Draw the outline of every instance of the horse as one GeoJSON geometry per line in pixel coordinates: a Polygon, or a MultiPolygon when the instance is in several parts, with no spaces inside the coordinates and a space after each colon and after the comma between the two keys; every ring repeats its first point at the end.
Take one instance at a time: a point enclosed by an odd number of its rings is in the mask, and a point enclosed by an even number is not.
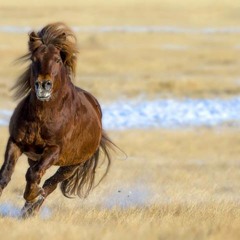
{"type": "Polygon", "coordinates": [[[29,165],[26,174],[26,184],[24,195],[25,203],[21,211],[22,218],[27,218],[36,215],[47,197],[60,185],[61,192],[66,197],[78,196],[82,198],[87,197],[91,189],[96,186],[95,181],[96,169],[99,165],[100,155],[104,154],[104,159],[107,159],[107,166],[105,172],[98,183],[107,175],[112,160],[110,150],[116,146],[107,135],[102,126],[102,112],[100,104],[92,94],[74,85],[73,81],[76,71],[76,67],[78,50],[76,37],[72,30],[64,23],[58,22],[47,25],[37,32],[33,31],[29,34],[28,53],[17,60],[29,62],[27,69],[17,80],[13,87],[15,99],[20,100],[11,117],[9,127],[9,136],[4,157],[4,161],[0,170],[0,195],[11,179],[18,158],[23,154],[27,156],[29,165]],[[43,176],[51,166],[58,166],[56,173],[45,181],[41,188],[40,183],[43,176]]]}

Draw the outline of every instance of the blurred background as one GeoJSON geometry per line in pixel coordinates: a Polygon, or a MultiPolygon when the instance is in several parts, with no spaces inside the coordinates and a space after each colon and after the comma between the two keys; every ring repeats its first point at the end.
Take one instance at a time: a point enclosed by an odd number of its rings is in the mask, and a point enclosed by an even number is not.
{"type": "Polygon", "coordinates": [[[197,1],[189,0],[182,2],[171,0],[128,1],[124,0],[102,1],[91,0],[87,1],[30,1],[26,0],[19,3],[12,1],[1,1],[0,12],[1,17],[0,28],[0,49],[1,53],[0,64],[0,118],[2,122],[8,118],[5,109],[13,109],[16,103],[12,103],[10,89],[18,75],[23,71],[23,67],[13,64],[15,59],[27,52],[28,33],[32,30],[37,30],[49,23],[57,21],[63,21],[74,29],[76,33],[80,50],[77,73],[75,83],[94,94],[104,106],[106,112],[105,125],[113,129],[117,128],[160,127],[196,125],[210,125],[234,121],[237,115],[234,108],[239,106],[238,98],[231,102],[226,102],[226,98],[238,96],[240,90],[239,67],[239,58],[240,46],[239,39],[240,29],[239,24],[240,18],[239,14],[240,4],[238,0],[226,1],[205,0],[197,1]],[[112,123],[117,116],[121,123],[112,123]],[[205,102],[201,99],[215,99],[215,101],[205,102]],[[227,103],[229,112],[223,113],[227,103]],[[164,99],[174,99],[174,101],[160,101],[164,99]],[[184,99],[190,99],[187,103],[184,99]]]}
{"type": "MultiPolygon", "coordinates": [[[[144,215],[146,224],[142,231],[139,239],[151,239],[151,235],[166,237],[170,234],[174,240],[180,231],[188,239],[205,239],[200,236],[223,236],[215,239],[239,239],[240,146],[239,124],[240,113],[240,0],[187,0],[183,1],[171,0],[90,0],[86,1],[76,0],[42,0],[0,1],[0,152],[3,157],[8,135],[7,125],[12,112],[17,103],[12,101],[10,89],[25,66],[14,65],[14,60],[27,52],[28,33],[32,30],[37,30],[49,23],[61,21],[72,27],[76,34],[80,50],[75,84],[92,93],[100,102],[103,108],[103,123],[113,141],[128,154],[127,161],[118,153],[107,179],[89,196],[88,201],[81,202],[84,216],[86,206],[104,206],[108,209],[114,207],[146,207],[154,205],[154,211],[144,215]]],[[[10,193],[21,195],[24,187],[23,177],[27,167],[21,163],[10,187],[10,193]]],[[[59,211],[59,203],[67,209],[71,209],[73,204],[62,198],[51,197],[48,205],[52,210],[59,211]]],[[[135,212],[127,223],[138,231],[142,216],[140,212],[135,212]]],[[[122,223],[117,221],[121,211],[112,221],[114,229],[123,226],[126,218],[123,213],[122,223]]],[[[137,237],[129,231],[130,237],[137,237]]],[[[94,222],[98,218],[88,218],[94,222]]],[[[22,205],[18,199],[16,204],[22,205]]]]}

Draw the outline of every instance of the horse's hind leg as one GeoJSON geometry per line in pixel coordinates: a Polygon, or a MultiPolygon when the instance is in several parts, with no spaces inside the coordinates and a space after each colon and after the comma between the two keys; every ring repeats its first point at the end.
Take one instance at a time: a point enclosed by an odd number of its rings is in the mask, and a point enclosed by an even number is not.
{"type": "Polygon", "coordinates": [[[35,202],[26,202],[22,210],[22,217],[25,218],[35,215],[38,212],[46,197],[54,191],[57,187],[58,183],[59,183],[67,179],[73,175],[75,171],[76,167],[77,166],[68,166],[66,167],[60,167],[57,171],[53,176],[46,180],[43,186],[41,194],[37,197],[35,202]]]}
{"type": "Polygon", "coordinates": [[[63,167],[60,167],[57,171],[53,176],[46,180],[43,186],[43,196],[46,197],[54,191],[57,187],[58,183],[59,183],[67,179],[73,175],[77,167],[78,166],[67,166],[63,167]]]}

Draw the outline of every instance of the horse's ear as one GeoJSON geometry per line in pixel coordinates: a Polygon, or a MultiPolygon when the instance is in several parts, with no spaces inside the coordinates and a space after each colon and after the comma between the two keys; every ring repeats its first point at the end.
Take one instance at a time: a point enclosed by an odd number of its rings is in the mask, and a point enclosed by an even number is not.
{"type": "Polygon", "coordinates": [[[62,41],[66,41],[67,37],[66,33],[64,31],[59,37],[62,41]]]}
{"type": "Polygon", "coordinates": [[[42,46],[42,42],[38,35],[34,32],[31,32],[29,35],[29,43],[28,41],[29,50],[32,52],[36,50],[41,44],[42,46]]]}
{"type": "Polygon", "coordinates": [[[39,39],[36,33],[34,31],[30,33],[29,36],[29,40],[30,42],[34,42],[35,40],[39,39]]]}

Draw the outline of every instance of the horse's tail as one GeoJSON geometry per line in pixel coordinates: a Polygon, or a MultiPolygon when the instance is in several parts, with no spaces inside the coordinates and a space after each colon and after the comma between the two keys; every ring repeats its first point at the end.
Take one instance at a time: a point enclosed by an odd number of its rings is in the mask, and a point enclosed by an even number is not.
{"type": "Polygon", "coordinates": [[[76,169],[74,173],[71,177],[67,179],[62,182],[60,187],[63,195],[69,198],[73,196],[80,196],[78,197],[83,198],[87,197],[91,189],[99,184],[107,174],[109,170],[111,163],[111,159],[110,150],[117,146],[110,140],[110,139],[105,132],[103,132],[99,148],[91,158],[85,162],[76,167],[76,169]],[[105,159],[107,160],[107,166],[105,172],[101,178],[96,185],[94,185],[95,175],[95,171],[99,163],[99,159],[102,153],[105,155],[105,159]]]}

